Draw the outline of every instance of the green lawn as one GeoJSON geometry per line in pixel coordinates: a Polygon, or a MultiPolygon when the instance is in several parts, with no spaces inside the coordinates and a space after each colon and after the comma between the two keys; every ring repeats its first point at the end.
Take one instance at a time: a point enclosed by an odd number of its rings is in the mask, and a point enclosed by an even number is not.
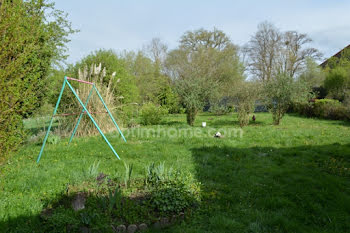
{"type": "Polygon", "coordinates": [[[174,232],[349,232],[350,226],[350,124],[346,122],[302,118],[291,115],[284,116],[281,126],[273,126],[271,114],[259,113],[255,123],[244,128],[242,138],[226,135],[220,139],[212,137],[216,130],[227,132],[229,128],[238,127],[236,115],[219,116],[203,114],[196,119],[195,127],[186,126],[184,115],[169,116],[162,125],[124,130],[128,141],[124,143],[120,137],[109,133],[108,137],[123,161],[117,160],[101,137],[75,138],[72,144],[68,145],[68,139],[64,139],[55,145],[47,145],[39,164],[35,163],[41,144],[26,145],[0,168],[0,232],[12,231],[17,232],[40,232],[43,223],[39,214],[47,205],[60,199],[68,184],[75,184],[84,182],[87,169],[96,161],[100,161],[99,171],[111,175],[121,174],[125,171],[123,162],[134,164],[134,178],[143,176],[145,164],[165,161],[166,166],[190,173],[201,183],[202,201],[195,214],[184,222],[170,227],[167,231],[174,232]],[[158,137],[146,137],[144,129],[159,129],[163,133],[158,137]],[[177,130],[195,133],[195,137],[186,137],[177,130]],[[202,121],[207,121],[207,128],[200,127],[202,121]]]}

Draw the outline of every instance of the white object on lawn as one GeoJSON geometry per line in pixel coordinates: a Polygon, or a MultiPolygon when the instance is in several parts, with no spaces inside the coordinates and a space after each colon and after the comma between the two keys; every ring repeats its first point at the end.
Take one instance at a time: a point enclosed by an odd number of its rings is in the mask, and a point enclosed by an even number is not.
{"type": "Polygon", "coordinates": [[[206,122],[202,122],[202,127],[206,127],[206,122]]]}

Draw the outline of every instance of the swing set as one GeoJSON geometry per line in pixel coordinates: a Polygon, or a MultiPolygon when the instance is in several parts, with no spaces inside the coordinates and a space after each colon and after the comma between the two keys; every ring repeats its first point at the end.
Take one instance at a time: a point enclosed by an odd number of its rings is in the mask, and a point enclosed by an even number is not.
{"type": "Polygon", "coordinates": [[[40,152],[37,159],[37,163],[39,163],[50,131],[53,123],[54,117],[59,116],[80,115],[70,138],[69,143],[71,142],[75,134],[79,124],[84,114],[87,114],[101,135],[112,151],[116,157],[120,160],[119,156],[102,131],[91,114],[94,113],[108,113],[110,117],[123,139],[126,143],[126,140],[123,134],[111,113],[105,103],[102,97],[96,87],[94,83],[82,80],[72,78],[68,77],[64,77],[64,81],[54,110],[50,123],[43,142],[40,152]],[[67,85],[77,99],[79,103],[83,108],[81,113],[76,113],[56,115],[57,110],[60,102],[66,85],[67,85]],[[93,85],[86,100],[85,105],[81,100],[74,89],[71,85],[68,80],[75,81],[86,84],[93,85]],[[103,104],[107,112],[88,112],[87,105],[91,96],[94,91],[96,92],[99,98],[103,104]]]}

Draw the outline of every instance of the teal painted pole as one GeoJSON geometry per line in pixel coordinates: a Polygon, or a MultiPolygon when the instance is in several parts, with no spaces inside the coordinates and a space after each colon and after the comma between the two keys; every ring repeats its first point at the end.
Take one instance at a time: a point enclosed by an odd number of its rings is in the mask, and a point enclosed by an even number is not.
{"type": "Polygon", "coordinates": [[[46,142],[48,138],[49,133],[51,129],[52,123],[53,125],[53,120],[58,108],[61,98],[62,97],[66,82],[66,78],[65,76],[64,80],[59,96],[54,110],[53,113],[50,123],[45,136],[40,152],[37,159],[37,163],[39,163],[40,160],[45,146],[46,142]]]}
{"type": "Polygon", "coordinates": [[[126,142],[126,140],[123,134],[115,120],[108,108],[103,100],[102,96],[100,94],[95,86],[95,84],[93,87],[97,93],[104,106],[112,120],[118,130],[122,137],[125,142],[126,142]]]}
{"type": "MultiPolygon", "coordinates": [[[[70,144],[77,130],[79,124],[82,118],[85,111],[84,109],[83,109],[76,124],[72,134],[71,136],[68,144],[70,144]]],[[[91,96],[93,92],[94,88],[93,87],[90,91],[90,92],[85,103],[85,105],[86,107],[88,103],[91,96]]]]}
{"type": "Polygon", "coordinates": [[[77,99],[80,104],[84,109],[94,124],[95,126],[98,130],[101,135],[113,152],[118,159],[120,159],[119,155],[116,152],[105,136],[102,131],[97,124],[92,116],[82,102],[78,96],[73,88],[68,81],[66,81],[68,86],[71,90],[77,99]]]}

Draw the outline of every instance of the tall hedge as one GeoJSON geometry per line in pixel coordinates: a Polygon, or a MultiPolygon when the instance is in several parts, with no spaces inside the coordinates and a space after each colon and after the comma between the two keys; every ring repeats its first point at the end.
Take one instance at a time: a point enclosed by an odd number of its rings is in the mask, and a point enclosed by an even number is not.
{"type": "Polygon", "coordinates": [[[18,0],[3,0],[0,9],[0,35],[1,39],[0,48],[0,160],[6,157],[7,154],[18,146],[23,138],[23,132],[22,119],[38,107],[45,97],[45,88],[47,80],[47,75],[53,62],[57,61],[63,58],[64,51],[64,45],[67,41],[67,35],[73,32],[70,27],[69,23],[65,20],[61,11],[56,11],[53,4],[49,4],[42,0],[30,0],[26,1],[18,0]],[[47,9],[51,11],[52,15],[51,21],[47,21],[46,14],[47,9]]]}

